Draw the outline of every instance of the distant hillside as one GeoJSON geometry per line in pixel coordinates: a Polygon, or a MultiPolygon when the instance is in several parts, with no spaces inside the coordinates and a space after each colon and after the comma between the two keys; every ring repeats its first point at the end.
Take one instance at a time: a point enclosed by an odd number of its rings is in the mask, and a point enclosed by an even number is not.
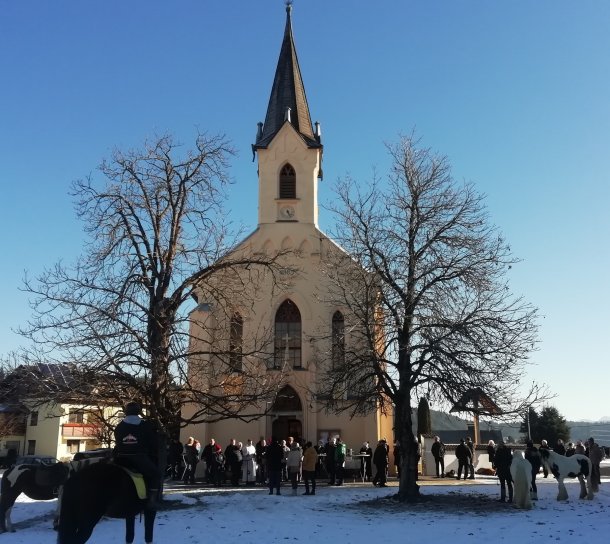
{"type": "MultiPolygon", "coordinates": [[[[603,417],[598,422],[582,421],[568,421],[571,433],[570,440],[574,442],[578,440],[585,440],[592,436],[599,445],[610,446],[610,417],[603,417]]],[[[432,426],[433,433],[440,430],[467,430],[472,421],[460,418],[440,411],[430,410],[431,414],[432,426]]],[[[515,422],[481,423],[481,430],[487,430],[496,429],[501,431],[504,438],[510,442],[520,442],[523,438],[520,432],[520,421],[515,422]]],[[[417,423],[417,409],[413,409],[413,413],[414,431],[416,431],[417,423]]]]}
{"type": "Polygon", "coordinates": [[[598,422],[576,421],[567,421],[570,428],[572,441],[581,440],[585,440],[592,436],[599,445],[610,446],[610,421],[604,418],[598,422]]]}

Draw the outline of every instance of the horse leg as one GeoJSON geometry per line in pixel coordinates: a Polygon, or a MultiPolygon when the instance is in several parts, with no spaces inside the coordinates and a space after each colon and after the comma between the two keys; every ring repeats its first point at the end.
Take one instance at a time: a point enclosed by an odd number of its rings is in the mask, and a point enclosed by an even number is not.
{"type": "Polygon", "coordinates": [[[557,500],[559,501],[568,499],[568,495],[567,490],[564,483],[563,478],[559,478],[558,481],[558,486],[559,490],[558,491],[557,500]]]}
{"type": "MultiPolygon", "coordinates": [[[[594,492],[599,491],[599,488],[596,489],[596,485],[594,481],[592,479],[593,477],[590,473],[589,475],[586,479],[586,491],[587,489],[586,498],[591,501],[594,497],[594,492]]],[[[583,480],[585,480],[584,476],[583,475],[583,480]]]]}
{"type": "Polygon", "coordinates": [[[135,516],[129,516],[125,518],[126,526],[126,533],[125,540],[126,544],[132,544],[134,540],[135,536],[135,516]]]}
{"type": "Polygon", "coordinates": [[[586,498],[587,494],[587,490],[583,475],[580,473],[577,477],[578,480],[580,485],[580,494],[579,498],[582,499],[586,498]]]}
{"type": "Polygon", "coordinates": [[[146,508],[144,511],[145,535],[145,544],[153,544],[153,536],[154,524],[156,516],[156,509],[150,509],[146,508]]]}
{"type": "Polygon", "coordinates": [[[53,529],[57,531],[58,530],[60,514],[61,509],[61,505],[63,490],[63,485],[59,487],[58,493],[57,504],[54,516],[53,523],[53,529]]]}
{"type": "Polygon", "coordinates": [[[11,516],[12,508],[18,496],[22,492],[17,493],[12,490],[7,490],[5,489],[0,498],[0,533],[8,531],[11,532],[15,532],[15,531],[12,525],[11,516]]]}

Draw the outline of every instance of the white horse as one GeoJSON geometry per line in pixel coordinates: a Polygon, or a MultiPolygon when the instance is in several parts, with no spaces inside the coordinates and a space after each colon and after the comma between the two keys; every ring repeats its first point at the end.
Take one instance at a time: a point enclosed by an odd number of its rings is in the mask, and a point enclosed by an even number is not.
{"type": "Polygon", "coordinates": [[[567,457],[546,449],[539,449],[541,457],[543,463],[554,476],[558,482],[559,489],[557,497],[557,500],[568,500],[568,494],[563,480],[567,477],[572,478],[578,478],[581,487],[580,498],[592,499],[594,495],[591,480],[591,465],[589,460],[585,455],[577,454],[567,457]]]}
{"type": "Polygon", "coordinates": [[[511,475],[514,485],[514,496],[513,500],[516,507],[524,509],[531,509],[532,505],[530,493],[530,489],[532,480],[532,467],[530,462],[525,459],[521,451],[514,452],[510,468],[511,475]]]}

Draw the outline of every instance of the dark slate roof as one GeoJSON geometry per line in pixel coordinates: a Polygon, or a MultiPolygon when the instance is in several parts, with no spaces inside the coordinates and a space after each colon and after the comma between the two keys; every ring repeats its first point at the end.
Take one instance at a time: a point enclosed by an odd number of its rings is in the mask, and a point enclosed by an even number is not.
{"type": "MultiPolygon", "coordinates": [[[[464,439],[468,436],[474,438],[473,433],[468,430],[437,430],[432,433],[434,435],[438,435],[443,443],[448,444],[459,444],[460,439],[464,439]]],[[[479,443],[486,446],[490,439],[497,443],[501,440],[503,440],[502,432],[499,430],[480,430],[480,436],[481,442],[479,443]]]]}
{"type": "Polygon", "coordinates": [[[320,143],[314,134],[310,114],[300,70],[292,32],[291,17],[292,7],[289,3],[286,8],[287,15],[284,35],[262,133],[257,134],[257,140],[253,147],[254,149],[266,148],[286,121],[286,113],[288,107],[291,111],[290,122],[309,147],[321,147],[320,143]]]}

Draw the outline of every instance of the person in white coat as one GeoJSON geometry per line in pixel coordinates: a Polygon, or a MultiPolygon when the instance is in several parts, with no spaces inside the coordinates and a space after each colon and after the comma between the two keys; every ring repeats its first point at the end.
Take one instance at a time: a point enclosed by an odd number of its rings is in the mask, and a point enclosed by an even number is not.
{"type": "Polygon", "coordinates": [[[256,481],[256,449],[251,439],[248,439],[246,445],[242,447],[242,481],[247,485],[255,485],[256,481]]]}
{"type": "Polygon", "coordinates": [[[292,491],[293,495],[297,495],[298,482],[300,478],[302,467],[303,453],[299,444],[295,442],[292,445],[291,449],[287,456],[287,467],[292,487],[292,491]]]}

